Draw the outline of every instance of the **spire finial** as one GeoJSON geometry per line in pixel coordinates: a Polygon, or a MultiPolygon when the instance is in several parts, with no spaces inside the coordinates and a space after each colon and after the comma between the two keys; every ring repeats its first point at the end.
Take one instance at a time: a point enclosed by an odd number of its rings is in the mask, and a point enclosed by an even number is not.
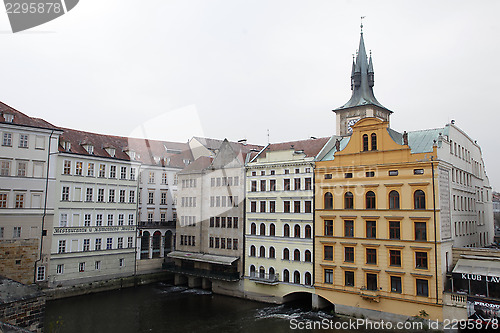
{"type": "Polygon", "coordinates": [[[360,26],[361,30],[361,34],[363,34],[363,20],[365,17],[366,16],[361,16],[361,25],[360,26]]]}

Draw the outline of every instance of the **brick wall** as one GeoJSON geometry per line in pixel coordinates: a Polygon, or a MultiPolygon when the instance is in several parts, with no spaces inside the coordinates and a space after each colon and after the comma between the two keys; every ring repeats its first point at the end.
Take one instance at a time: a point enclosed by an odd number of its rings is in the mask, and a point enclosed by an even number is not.
{"type": "Polygon", "coordinates": [[[12,239],[8,240],[4,240],[0,241],[0,275],[4,276],[16,281],[26,284],[32,283],[34,278],[34,266],[38,253],[39,247],[39,243],[38,239],[19,239],[15,240],[12,239]]]}

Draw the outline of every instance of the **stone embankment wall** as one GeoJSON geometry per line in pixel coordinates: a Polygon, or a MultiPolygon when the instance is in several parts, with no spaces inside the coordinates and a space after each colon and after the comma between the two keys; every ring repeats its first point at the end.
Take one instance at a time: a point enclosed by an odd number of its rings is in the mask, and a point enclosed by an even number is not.
{"type": "Polygon", "coordinates": [[[0,241],[0,274],[3,276],[22,283],[27,284],[33,283],[34,277],[34,264],[37,257],[39,246],[39,241],[36,239],[12,239],[8,240],[4,240],[0,241]]]}

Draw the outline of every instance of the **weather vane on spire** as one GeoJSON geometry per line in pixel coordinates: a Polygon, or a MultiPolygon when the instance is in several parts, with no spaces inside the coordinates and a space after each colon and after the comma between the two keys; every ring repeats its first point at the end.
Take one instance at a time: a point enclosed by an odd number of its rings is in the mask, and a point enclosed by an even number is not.
{"type": "Polygon", "coordinates": [[[361,33],[363,33],[363,20],[365,17],[366,16],[361,16],[361,26],[360,24],[361,29],[361,33]]]}

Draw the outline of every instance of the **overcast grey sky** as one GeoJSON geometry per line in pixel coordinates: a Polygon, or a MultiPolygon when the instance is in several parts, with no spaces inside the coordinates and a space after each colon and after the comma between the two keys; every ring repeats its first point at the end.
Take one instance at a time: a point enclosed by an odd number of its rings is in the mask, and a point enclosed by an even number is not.
{"type": "Polygon", "coordinates": [[[69,14],[23,33],[11,34],[6,13],[0,14],[1,59],[0,100],[31,116],[43,118],[56,125],[101,133],[120,135],[145,135],[163,140],[186,141],[194,134],[236,140],[246,137],[252,143],[267,144],[267,128],[272,142],[335,134],[335,117],[331,110],[345,103],[350,97],[350,65],[359,41],[360,16],[366,16],[364,26],[366,49],[372,50],[375,73],[375,95],[381,104],[394,111],[390,126],[399,131],[442,127],[451,119],[481,145],[488,175],[494,188],[500,191],[500,158],[497,147],[500,115],[497,99],[499,94],[499,23],[500,1],[399,1],[317,1],[157,0],[82,0],[69,14]]]}

